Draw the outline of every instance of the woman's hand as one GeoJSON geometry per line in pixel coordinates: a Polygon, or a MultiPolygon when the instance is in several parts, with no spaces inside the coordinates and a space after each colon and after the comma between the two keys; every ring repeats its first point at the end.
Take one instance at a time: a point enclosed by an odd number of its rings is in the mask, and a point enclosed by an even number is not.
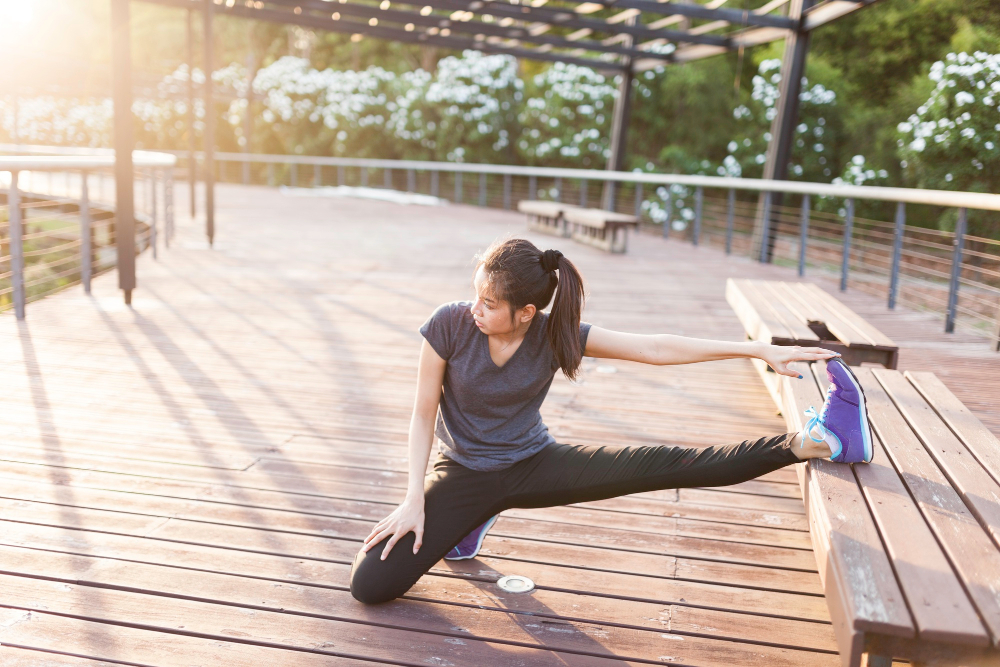
{"type": "Polygon", "coordinates": [[[798,361],[811,361],[824,360],[841,356],[840,354],[829,350],[813,347],[787,346],[771,345],[765,343],[757,356],[768,364],[778,374],[791,377],[802,378],[799,373],[788,368],[788,364],[798,361]]]}
{"type": "Polygon", "coordinates": [[[385,518],[378,522],[364,541],[362,552],[366,552],[387,537],[390,537],[381,555],[381,560],[385,560],[393,547],[401,538],[411,531],[416,535],[412,553],[416,554],[421,546],[424,529],[424,500],[422,496],[407,499],[385,518]]]}

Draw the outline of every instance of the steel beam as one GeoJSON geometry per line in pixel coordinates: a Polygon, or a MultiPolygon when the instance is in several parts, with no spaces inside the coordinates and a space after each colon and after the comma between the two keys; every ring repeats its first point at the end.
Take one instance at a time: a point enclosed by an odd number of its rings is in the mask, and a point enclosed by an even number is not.
{"type": "Polygon", "coordinates": [[[204,124],[204,171],[206,222],[206,233],[209,245],[213,245],[215,233],[215,203],[214,199],[215,171],[214,157],[215,145],[215,112],[213,96],[213,84],[211,75],[214,70],[214,53],[213,18],[215,7],[213,0],[203,0],[202,16],[203,20],[203,59],[205,75],[204,94],[205,117],[204,124]]]}
{"type": "Polygon", "coordinates": [[[194,68],[193,27],[193,11],[188,9],[186,15],[186,37],[188,72],[187,93],[187,127],[189,135],[188,149],[189,183],[190,215],[193,220],[196,214],[196,193],[197,165],[195,155],[196,147],[194,104],[195,99],[194,94],[193,72],[194,68]]]}

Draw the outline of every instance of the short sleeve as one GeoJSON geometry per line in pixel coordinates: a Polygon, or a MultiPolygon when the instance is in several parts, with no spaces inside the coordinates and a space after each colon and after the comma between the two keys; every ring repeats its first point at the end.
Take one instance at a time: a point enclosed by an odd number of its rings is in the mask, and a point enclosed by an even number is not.
{"type": "Polygon", "coordinates": [[[446,361],[453,355],[462,304],[458,302],[441,304],[420,328],[420,332],[439,356],[446,361]]]}
{"type": "Polygon", "coordinates": [[[581,352],[585,354],[586,349],[586,345],[590,330],[592,326],[591,323],[581,322],[580,325],[580,334],[581,352]]]}

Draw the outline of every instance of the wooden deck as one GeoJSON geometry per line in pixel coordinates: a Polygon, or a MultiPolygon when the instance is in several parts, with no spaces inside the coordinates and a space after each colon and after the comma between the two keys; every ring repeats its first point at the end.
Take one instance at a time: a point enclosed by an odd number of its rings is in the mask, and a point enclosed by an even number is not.
{"type": "MultiPolygon", "coordinates": [[[[173,249],[141,259],[133,309],[124,308],[113,274],[96,280],[93,298],[76,288],[29,306],[26,323],[0,316],[0,384],[3,388],[0,465],[0,663],[6,665],[357,665],[379,663],[440,666],[658,664],[800,666],[839,665],[793,470],[785,470],[737,487],[658,492],[570,507],[505,512],[486,541],[483,558],[438,566],[402,600],[371,608],[355,602],[347,590],[350,562],[371,525],[401,499],[405,485],[405,441],[422,322],[439,303],[469,296],[473,253],[504,233],[524,234],[521,214],[464,207],[422,208],[367,201],[284,197],[272,189],[220,186],[219,243],[209,251],[195,225],[182,221],[173,249]],[[505,594],[493,582],[503,574],[527,574],[539,587],[530,595],[505,594]]],[[[588,360],[580,385],[557,377],[543,414],[559,440],[616,445],[665,442],[699,446],[784,430],[751,363],[741,360],[667,369],[588,360]]],[[[582,268],[592,292],[585,319],[608,328],[740,339],[743,329],[724,299],[726,276],[789,278],[790,272],[640,234],[625,256],[610,255],[566,240],[528,234],[544,247],[559,247],[582,268]]],[[[995,432],[1000,426],[1000,357],[964,338],[944,337],[936,320],[917,313],[885,314],[871,296],[849,294],[845,301],[902,345],[900,368],[932,368],[995,432]]]]}

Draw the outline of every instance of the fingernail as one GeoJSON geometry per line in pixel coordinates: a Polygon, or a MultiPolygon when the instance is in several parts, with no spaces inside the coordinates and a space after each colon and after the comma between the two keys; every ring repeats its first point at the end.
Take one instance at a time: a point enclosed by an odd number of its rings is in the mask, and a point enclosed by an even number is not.
{"type": "Polygon", "coordinates": [[[798,377],[798,379],[803,379],[803,375],[799,374],[798,377]]]}

